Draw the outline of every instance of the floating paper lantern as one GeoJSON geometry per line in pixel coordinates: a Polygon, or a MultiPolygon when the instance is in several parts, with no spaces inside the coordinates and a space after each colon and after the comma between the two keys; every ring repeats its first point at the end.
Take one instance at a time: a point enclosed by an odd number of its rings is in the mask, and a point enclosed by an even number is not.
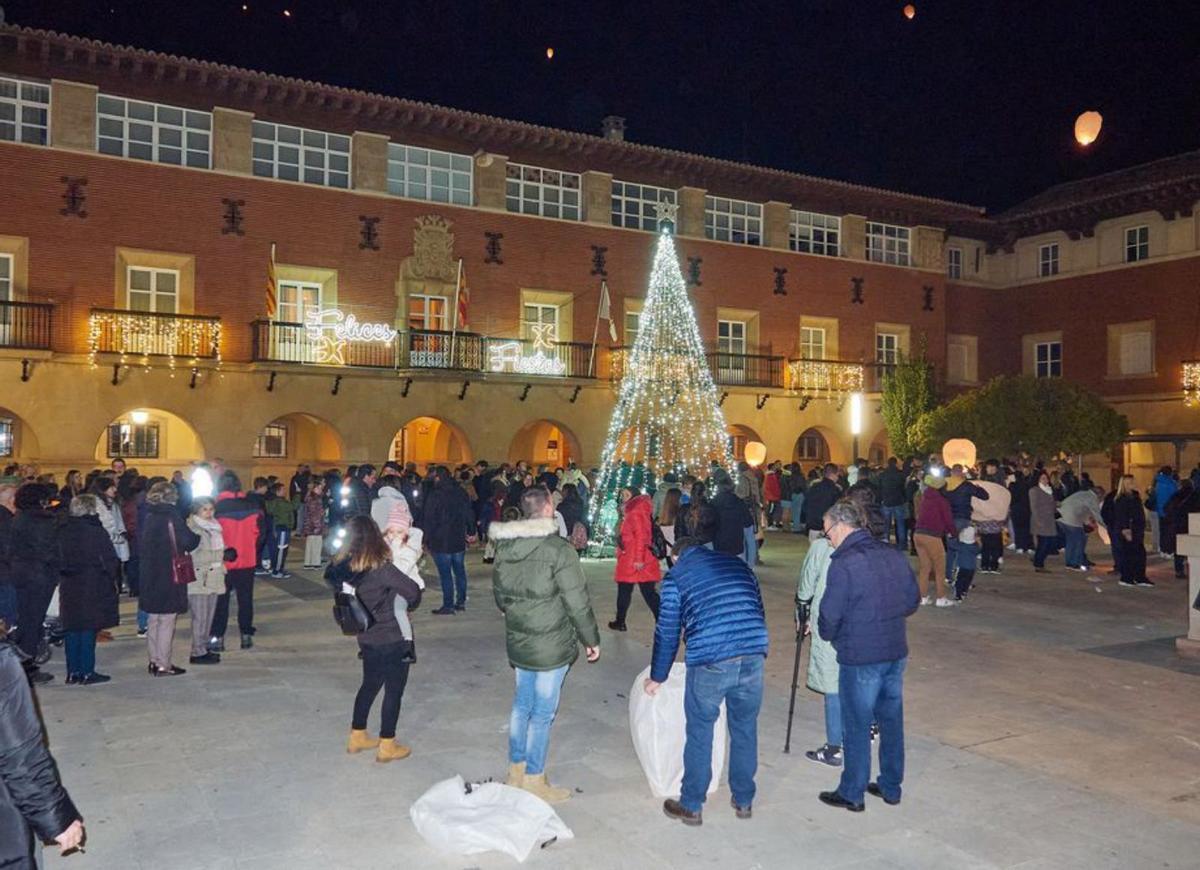
{"type": "Polygon", "coordinates": [[[548,60],[552,60],[556,50],[552,47],[546,47],[546,57],[548,60]]]}
{"type": "Polygon", "coordinates": [[[1093,109],[1080,114],[1075,121],[1074,132],[1077,142],[1082,146],[1088,146],[1098,138],[1102,125],[1102,115],[1093,109]]]}
{"type": "Polygon", "coordinates": [[[911,21],[915,16],[916,10],[914,4],[909,4],[903,7],[903,12],[904,16],[911,21]]]}
{"type": "Polygon", "coordinates": [[[745,461],[751,466],[756,467],[762,464],[765,460],[767,453],[766,445],[758,441],[751,441],[746,444],[744,452],[745,461]]]}
{"type": "Polygon", "coordinates": [[[971,440],[963,438],[949,439],[943,446],[942,451],[943,462],[947,468],[956,465],[960,465],[966,468],[976,465],[977,453],[976,446],[971,440]]]}

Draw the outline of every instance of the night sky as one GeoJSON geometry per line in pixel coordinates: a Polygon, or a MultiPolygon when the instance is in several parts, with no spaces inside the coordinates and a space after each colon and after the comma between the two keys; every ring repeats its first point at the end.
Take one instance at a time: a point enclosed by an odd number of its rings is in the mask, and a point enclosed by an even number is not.
{"type": "Polygon", "coordinates": [[[595,133],[604,114],[625,115],[630,140],[1003,209],[1053,184],[1200,147],[1200,2],[1167,0],[999,2],[918,0],[913,21],[902,16],[903,3],[880,0],[794,0],[790,2],[418,2],[251,0],[246,4],[213,0],[141,2],[74,0],[1,0],[7,21],[575,130],[595,133]],[[1073,144],[1074,116],[1091,107],[1105,115],[1101,139],[1086,151],[1073,144]]]}

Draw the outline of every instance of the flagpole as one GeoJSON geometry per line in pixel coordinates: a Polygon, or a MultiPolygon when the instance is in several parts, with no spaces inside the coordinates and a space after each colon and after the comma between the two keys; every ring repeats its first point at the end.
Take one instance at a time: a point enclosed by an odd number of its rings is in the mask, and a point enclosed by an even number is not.
{"type": "Polygon", "coordinates": [[[593,337],[590,354],[588,372],[590,378],[593,374],[594,362],[595,358],[598,334],[598,324],[600,317],[600,310],[603,304],[606,292],[606,280],[602,279],[600,297],[597,308],[597,312],[593,332],[593,337]]]}
{"type": "Polygon", "coordinates": [[[456,339],[459,315],[459,296],[461,288],[461,284],[463,264],[463,259],[460,257],[457,269],[456,284],[452,314],[452,335],[450,349],[449,368],[454,368],[456,339]]]}

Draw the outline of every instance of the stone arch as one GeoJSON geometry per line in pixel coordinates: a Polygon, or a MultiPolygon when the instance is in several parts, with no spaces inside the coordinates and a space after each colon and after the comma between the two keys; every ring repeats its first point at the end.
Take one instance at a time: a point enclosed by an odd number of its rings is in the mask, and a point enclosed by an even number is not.
{"type": "Polygon", "coordinates": [[[799,434],[793,446],[793,460],[800,463],[804,467],[827,462],[832,462],[843,465],[850,461],[848,448],[838,439],[833,430],[828,427],[818,425],[809,427],[799,434]],[[804,449],[803,440],[808,437],[820,439],[816,442],[821,459],[804,458],[804,454],[813,451],[804,449]]]}
{"type": "Polygon", "coordinates": [[[881,429],[869,443],[865,457],[871,467],[878,467],[883,466],[891,455],[891,449],[890,440],[886,429],[881,429]]]}
{"type": "Polygon", "coordinates": [[[0,466],[14,463],[35,462],[41,455],[41,449],[37,436],[22,416],[0,405],[0,466]]]}
{"type": "Polygon", "coordinates": [[[730,441],[731,452],[735,462],[743,461],[745,457],[745,447],[748,442],[753,441],[763,442],[762,438],[756,430],[749,426],[743,424],[729,423],[726,430],[730,441]]]}
{"type": "Polygon", "coordinates": [[[565,466],[569,461],[581,461],[581,452],[578,439],[570,429],[558,421],[544,418],[528,422],[516,432],[510,444],[507,459],[511,464],[523,459],[527,461],[535,468],[539,465],[544,464],[550,467],[565,466]]]}
{"type": "Polygon", "coordinates": [[[470,443],[461,427],[440,416],[419,416],[411,419],[397,430],[388,451],[389,458],[403,463],[414,462],[421,468],[433,464],[442,464],[452,467],[462,463],[469,463],[474,461],[470,443]]]}
{"type": "Polygon", "coordinates": [[[256,433],[251,452],[255,475],[275,474],[281,477],[292,472],[298,464],[308,464],[315,470],[340,466],[346,456],[345,440],[337,427],[323,417],[302,411],[297,411],[275,416],[261,425],[256,433]],[[283,427],[283,433],[268,432],[268,427],[283,427]]]}
{"type": "Polygon", "coordinates": [[[196,428],[181,415],[160,408],[148,407],[136,407],[128,410],[113,418],[98,435],[92,457],[100,467],[106,467],[118,456],[125,458],[128,466],[137,468],[143,475],[161,474],[168,477],[176,469],[185,469],[191,462],[205,459],[205,449],[196,428]],[[143,420],[136,419],[141,415],[145,415],[143,420]]]}

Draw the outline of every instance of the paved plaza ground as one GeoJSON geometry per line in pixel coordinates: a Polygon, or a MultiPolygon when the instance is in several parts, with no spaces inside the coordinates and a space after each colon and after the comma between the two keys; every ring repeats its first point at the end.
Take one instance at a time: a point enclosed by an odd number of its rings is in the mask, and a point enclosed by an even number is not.
{"type": "MultiPolygon", "coordinates": [[[[653,622],[641,601],[635,599],[626,635],[602,630],[603,658],[596,665],[577,664],[568,676],[550,753],[551,780],[578,790],[559,812],[577,837],[533,854],[526,864],[546,868],[923,868],[1194,868],[1200,865],[1200,667],[1176,658],[1171,638],[1186,631],[1186,587],[1162,561],[1151,565],[1156,589],[1120,588],[1112,577],[1096,585],[1050,561],[1054,574],[1034,575],[1027,560],[1007,554],[1004,576],[981,576],[967,605],[951,609],[922,608],[909,622],[911,653],[906,682],[907,770],[903,803],[894,809],[869,796],[866,813],[854,814],[820,805],[815,794],[836,784],[837,772],[804,760],[803,751],[824,741],[821,697],[800,690],[792,755],[782,754],[794,644],[791,600],[806,544],[794,535],[772,533],[760,572],[772,638],[760,735],[759,792],[752,821],[735,820],[724,787],[710,799],[701,829],[666,820],[647,787],[628,737],[628,695],[635,676],[648,664],[653,622]]],[[[415,620],[420,660],[411,673],[397,736],[414,748],[410,759],[385,765],[343,752],[359,669],[354,642],[339,635],[330,617],[328,597],[315,575],[259,583],[256,648],[171,680],[147,677],[145,643],[135,639],[128,602],[116,640],[99,648],[98,667],[115,679],[103,687],[64,687],[61,651],[50,665],[58,679],[39,693],[50,741],[64,781],[88,822],[87,854],[47,860],[47,867],[174,870],[242,868],[495,868],[516,864],[503,855],[446,856],[427,847],[408,820],[409,805],[431,784],[458,773],[471,780],[503,776],[512,678],[504,656],[503,621],[491,600],[490,569],[470,553],[471,600],[466,615],[434,617],[429,596],[415,620]]],[[[613,616],[612,561],[585,563],[596,613],[602,624],[613,616]]],[[[175,660],[186,665],[186,618],[181,618],[175,660]]]]}

